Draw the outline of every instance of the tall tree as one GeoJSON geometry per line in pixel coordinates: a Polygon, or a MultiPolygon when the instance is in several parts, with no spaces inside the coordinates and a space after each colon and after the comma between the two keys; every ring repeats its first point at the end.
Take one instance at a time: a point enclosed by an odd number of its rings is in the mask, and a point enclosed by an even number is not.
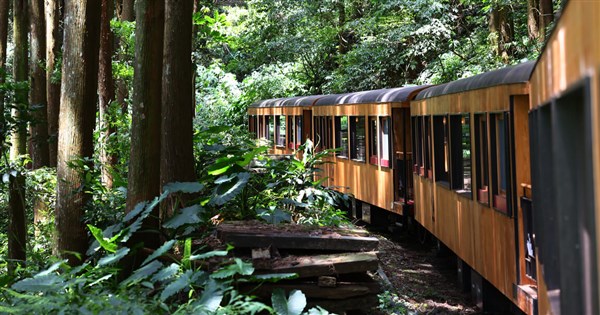
{"type": "Polygon", "coordinates": [[[57,173],[58,180],[56,210],[57,249],[61,255],[69,259],[69,264],[75,264],[79,262],[70,252],[84,253],[87,246],[87,234],[83,221],[84,207],[90,196],[81,188],[84,184],[85,175],[82,170],[71,167],[69,162],[81,158],[91,158],[93,151],[93,134],[97,96],[97,92],[100,13],[101,9],[100,2],[95,0],[72,0],[65,3],[65,26],[63,59],[69,61],[63,63],[62,72],[62,85],[60,106],[57,173]]]}
{"type": "Polygon", "coordinates": [[[117,158],[114,153],[110,153],[107,149],[110,135],[115,132],[115,128],[110,122],[109,112],[109,107],[115,99],[115,90],[112,67],[112,59],[114,52],[114,35],[110,27],[110,22],[114,13],[114,0],[102,0],[101,6],[102,8],[101,16],[100,37],[99,65],[98,82],[99,106],[99,120],[101,136],[100,160],[101,164],[102,181],[108,189],[113,187],[113,180],[111,171],[116,163],[117,158]]]}
{"type": "Polygon", "coordinates": [[[500,3],[493,5],[489,17],[489,29],[492,36],[492,43],[495,47],[495,52],[497,56],[501,57],[504,62],[508,62],[510,57],[512,56],[512,50],[509,44],[513,40],[514,26],[511,14],[512,12],[510,7],[505,4],[500,3]]]}
{"type": "Polygon", "coordinates": [[[58,66],[58,60],[62,45],[62,29],[59,24],[62,18],[62,0],[45,0],[46,40],[46,66],[47,70],[46,75],[47,111],[49,142],[49,165],[55,167],[57,162],[58,128],[58,123],[60,100],[60,80],[54,76],[55,71],[58,66]]]}
{"type": "MultiPolygon", "coordinates": [[[[131,146],[128,177],[127,211],[132,210],[137,203],[154,198],[160,193],[161,107],[162,69],[164,25],[164,0],[136,1],[136,35],[134,81],[132,108],[131,146]]],[[[159,215],[157,211],[145,222],[147,229],[158,229],[159,224],[157,219],[159,215]]],[[[144,236],[146,247],[158,247],[157,233],[144,236]]]]}
{"type": "Polygon", "coordinates": [[[554,19],[553,8],[552,0],[527,0],[528,20],[527,24],[529,37],[533,39],[536,39],[541,42],[544,42],[546,37],[546,33],[548,30],[548,26],[552,23],[554,19]]]}
{"type": "MultiPolygon", "coordinates": [[[[6,62],[8,29],[9,9],[9,0],[0,0],[0,72],[0,84],[3,84],[5,81],[6,69],[7,71],[6,62]]],[[[4,121],[5,97],[4,93],[0,93],[0,130],[4,131],[5,122],[4,121]]],[[[0,148],[4,148],[4,137],[0,137],[0,148]]]]}
{"type": "MultiPolygon", "coordinates": [[[[119,7],[118,12],[118,18],[122,21],[127,21],[131,22],[135,21],[134,4],[134,0],[118,0],[117,3],[119,7]]],[[[127,83],[124,79],[117,79],[117,100],[122,108],[123,112],[127,112],[127,105],[126,100],[129,95],[129,91],[127,83]]],[[[124,54],[118,57],[123,61],[127,58],[124,54]]]]}
{"type": "Polygon", "coordinates": [[[29,100],[32,111],[32,120],[30,130],[31,135],[30,142],[30,154],[32,161],[32,165],[34,169],[49,165],[48,128],[47,122],[46,81],[45,61],[46,59],[46,49],[44,5],[44,0],[29,0],[30,20],[30,38],[31,46],[30,83],[29,100]]]}
{"type": "Polygon", "coordinates": [[[540,15],[539,20],[540,32],[539,41],[544,42],[547,35],[548,28],[554,20],[553,5],[552,0],[539,0],[539,13],[540,15]]]}
{"type": "MultiPolygon", "coordinates": [[[[26,82],[28,78],[28,11],[27,0],[14,0],[13,5],[13,38],[14,44],[13,69],[13,77],[15,82],[26,82]]],[[[15,92],[15,102],[12,111],[13,118],[19,123],[13,132],[12,136],[11,159],[15,159],[19,155],[26,153],[26,139],[27,135],[26,124],[21,122],[25,117],[28,102],[27,89],[24,87],[19,87],[15,92]]]]}
{"type": "Polygon", "coordinates": [[[134,21],[135,15],[136,17],[134,10],[134,0],[122,0],[121,19],[127,21],[134,21]]]}
{"type": "MultiPolygon", "coordinates": [[[[9,203],[8,256],[12,263],[8,266],[11,273],[15,267],[14,261],[26,261],[26,231],[25,208],[25,178],[19,171],[16,176],[11,176],[9,184],[9,203]]],[[[27,0],[14,0],[13,5],[13,38],[14,42],[13,75],[14,81],[19,82],[27,82],[28,68],[28,49],[27,38],[28,30],[27,17],[28,13],[27,4],[27,0]]],[[[14,120],[19,122],[13,131],[11,143],[11,159],[15,159],[20,155],[26,153],[26,124],[19,121],[24,118],[24,113],[26,110],[28,102],[27,97],[27,89],[24,87],[19,87],[15,92],[15,103],[13,104],[12,115],[14,120]]]]}
{"type": "MultiPolygon", "coordinates": [[[[163,65],[162,98],[162,114],[161,163],[160,167],[161,185],[172,182],[181,181],[192,181],[196,179],[194,167],[193,152],[193,128],[192,124],[193,106],[191,95],[192,87],[192,67],[191,63],[192,35],[192,22],[193,2],[186,0],[165,0],[165,19],[163,65]]],[[[170,216],[174,208],[176,197],[167,202],[165,215],[170,216]]]]}

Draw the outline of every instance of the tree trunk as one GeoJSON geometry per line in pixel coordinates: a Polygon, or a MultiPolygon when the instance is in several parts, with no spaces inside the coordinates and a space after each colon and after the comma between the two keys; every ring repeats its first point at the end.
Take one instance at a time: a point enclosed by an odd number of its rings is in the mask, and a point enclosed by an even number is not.
{"type": "Polygon", "coordinates": [[[84,207],[90,197],[81,188],[84,183],[84,175],[80,170],[69,167],[67,163],[79,158],[91,158],[93,151],[93,134],[97,96],[97,91],[100,14],[100,2],[92,0],[66,1],[65,14],[65,28],[63,57],[65,61],[62,68],[62,85],[60,106],[57,174],[58,180],[56,210],[57,249],[60,254],[69,259],[69,264],[75,264],[79,262],[76,257],[68,252],[85,253],[87,246],[87,232],[83,221],[84,207]]]}
{"type": "MultiPolygon", "coordinates": [[[[3,84],[5,81],[5,74],[7,69],[6,65],[7,45],[9,5],[9,0],[0,0],[0,70],[5,72],[0,74],[0,84],[3,84]]],[[[4,114],[5,106],[5,97],[4,93],[0,92],[0,130],[5,130],[4,114]]],[[[2,131],[0,138],[0,147],[4,147],[4,135],[2,131]]]]}
{"type": "Polygon", "coordinates": [[[539,21],[540,21],[539,28],[540,32],[539,41],[544,42],[546,38],[549,25],[553,22],[554,18],[552,0],[539,0],[539,10],[540,14],[539,21]]]}
{"type": "Polygon", "coordinates": [[[122,4],[121,19],[127,21],[134,21],[135,17],[134,6],[134,0],[122,0],[122,4]]]}
{"type": "MultiPolygon", "coordinates": [[[[160,169],[161,175],[161,185],[173,182],[192,181],[196,179],[194,167],[193,150],[193,128],[192,123],[193,109],[190,96],[192,87],[191,42],[192,18],[193,5],[192,1],[182,0],[165,0],[165,18],[162,95],[162,114],[161,165],[160,169]]],[[[175,203],[178,198],[173,197],[165,203],[163,216],[169,217],[177,205],[175,203]]]]}
{"type": "Polygon", "coordinates": [[[112,68],[112,59],[114,52],[114,36],[110,28],[110,22],[113,16],[114,8],[114,4],[113,0],[102,0],[100,35],[99,67],[98,78],[99,110],[99,120],[101,137],[100,138],[100,156],[102,181],[107,188],[111,189],[113,186],[113,180],[111,172],[116,164],[117,158],[115,154],[108,151],[109,139],[110,135],[114,133],[115,129],[110,122],[110,117],[108,111],[111,104],[115,99],[115,89],[112,68]]]}
{"type": "MultiPolygon", "coordinates": [[[[152,199],[160,194],[161,108],[162,68],[163,56],[164,18],[164,0],[148,0],[146,1],[138,1],[136,5],[136,42],[132,108],[131,146],[128,179],[127,211],[131,211],[137,203],[152,199]]],[[[144,222],[144,230],[159,230],[159,212],[157,207],[156,212],[144,222]]],[[[144,236],[145,247],[155,248],[159,246],[158,233],[151,233],[144,236]]]]}
{"type": "Polygon", "coordinates": [[[538,40],[540,35],[539,24],[540,23],[539,16],[539,0],[527,0],[528,20],[527,24],[528,26],[528,32],[529,38],[538,40]]]}
{"type": "Polygon", "coordinates": [[[9,186],[9,206],[8,245],[8,253],[9,263],[8,265],[9,273],[12,274],[16,268],[17,262],[25,262],[26,258],[26,229],[24,185],[25,187],[25,177],[19,172],[16,177],[11,176],[9,186]]]}
{"type": "MultiPolygon", "coordinates": [[[[13,77],[16,82],[28,82],[28,15],[27,0],[14,0],[13,5],[13,36],[14,46],[13,69],[13,77]]],[[[11,159],[16,159],[17,156],[26,153],[26,146],[27,128],[26,123],[21,123],[28,106],[27,88],[20,88],[15,91],[15,103],[12,112],[13,119],[19,122],[17,130],[12,133],[11,159]]]]}
{"type": "Polygon", "coordinates": [[[513,25],[508,6],[499,5],[492,8],[490,15],[489,24],[490,33],[495,34],[492,45],[495,47],[495,51],[497,56],[501,57],[504,62],[508,62],[509,58],[512,54],[512,50],[506,44],[511,42],[513,38],[513,25]]]}
{"type": "Polygon", "coordinates": [[[61,87],[59,79],[53,77],[53,73],[57,66],[57,59],[61,50],[62,42],[62,30],[59,25],[62,16],[61,9],[61,0],[45,0],[46,37],[46,68],[48,69],[46,73],[46,88],[48,128],[49,141],[49,165],[55,167],[57,162],[58,126],[58,122],[60,102],[60,91],[61,87]]]}
{"type": "Polygon", "coordinates": [[[46,73],[44,68],[46,57],[45,23],[44,10],[44,0],[30,0],[29,4],[30,16],[30,37],[31,45],[30,84],[29,99],[33,120],[30,127],[31,138],[30,139],[30,154],[32,161],[32,167],[36,169],[49,165],[48,129],[47,120],[46,83],[46,73]]]}
{"type": "MultiPolygon", "coordinates": [[[[119,17],[121,21],[135,21],[134,4],[134,0],[117,0],[120,5],[120,12],[119,17]]],[[[121,106],[123,112],[126,113],[127,111],[127,106],[126,99],[128,98],[129,92],[128,87],[126,83],[122,78],[117,81],[117,100],[121,106]]],[[[125,58],[122,55],[121,58],[125,58]]]]}

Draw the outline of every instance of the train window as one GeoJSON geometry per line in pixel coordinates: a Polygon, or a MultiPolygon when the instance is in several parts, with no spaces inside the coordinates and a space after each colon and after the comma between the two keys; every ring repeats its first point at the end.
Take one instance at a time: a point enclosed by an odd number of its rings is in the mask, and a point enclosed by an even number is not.
{"type": "Polygon", "coordinates": [[[282,115],[283,116],[276,116],[276,121],[277,127],[276,125],[277,135],[277,146],[280,146],[285,147],[286,139],[286,117],[282,115]]]}
{"type": "Polygon", "coordinates": [[[265,133],[264,135],[267,140],[272,140],[273,138],[273,132],[274,130],[273,121],[271,118],[271,116],[266,115],[265,117],[264,115],[265,123],[265,133]]]}
{"type": "Polygon", "coordinates": [[[477,200],[482,203],[489,204],[489,173],[488,162],[488,135],[487,118],[486,114],[475,114],[475,150],[476,154],[477,194],[477,200]]]}
{"type": "Polygon", "coordinates": [[[449,187],[449,146],[449,122],[447,116],[434,116],[433,119],[433,142],[435,170],[435,181],[445,186],[449,187]]]}
{"type": "Polygon", "coordinates": [[[433,177],[432,170],[432,144],[431,121],[431,116],[424,116],[423,123],[423,129],[422,127],[423,133],[423,158],[422,175],[430,179],[434,178],[433,177]]]}
{"type": "Polygon", "coordinates": [[[508,126],[508,113],[490,114],[490,133],[492,157],[492,175],[493,183],[492,188],[493,194],[493,207],[505,213],[508,213],[507,200],[508,170],[509,172],[508,157],[507,133],[509,129],[508,126]]]}
{"type": "Polygon", "coordinates": [[[248,130],[250,134],[256,133],[255,132],[255,119],[256,121],[255,115],[249,115],[248,120],[248,125],[249,129],[248,130]]]}
{"type": "Polygon", "coordinates": [[[325,124],[324,131],[326,143],[326,148],[329,149],[333,148],[333,120],[331,116],[327,116],[329,117],[324,117],[325,124]]]}
{"type": "Polygon", "coordinates": [[[294,129],[295,131],[294,124],[294,116],[290,115],[288,116],[287,117],[287,126],[286,126],[288,130],[287,134],[288,144],[288,148],[290,149],[294,149],[294,129]]]}
{"type": "Polygon", "coordinates": [[[298,148],[302,143],[302,116],[295,116],[295,128],[296,132],[295,137],[295,148],[298,148]]]}
{"type": "Polygon", "coordinates": [[[390,117],[380,117],[379,125],[380,127],[380,137],[379,135],[380,143],[380,165],[384,167],[390,167],[391,153],[391,149],[390,122],[391,121],[390,117]]]}
{"type": "Polygon", "coordinates": [[[378,156],[378,143],[377,138],[378,134],[377,127],[377,118],[375,117],[369,117],[369,161],[370,163],[375,165],[379,165],[378,156]]]}
{"type": "Polygon", "coordinates": [[[471,142],[470,119],[469,114],[465,114],[461,115],[454,115],[450,116],[450,126],[451,160],[452,164],[451,171],[451,184],[453,189],[462,194],[471,194],[471,142]]]}
{"type": "Polygon", "coordinates": [[[348,116],[342,116],[340,117],[335,117],[336,140],[335,147],[341,149],[336,153],[337,157],[344,158],[348,158],[348,116]]]}
{"type": "Polygon", "coordinates": [[[413,117],[412,118],[413,138],[413,143],[415,143],[415,152],[414,163],[413,168],[414,166],[413,172],[420,175],[421,173],[420,171],[422,164],[422,118],[417,116],[413,117]]]}
{"type": "Polygon", "coordinates": [[[366,158],[366,146],[365,117],[361,116],[354,116],[350,118],[350,155],[351,159],[361,162],[365,162],[366,158]]]}
{"type": "Polygon", "coordinates": [[[316,151],[320,151],[323,147],[323,139],[321,129],[321,117],[317,116],[313,116],[313,128],[314,136],[313,134],[315,149],[316,151]]]}

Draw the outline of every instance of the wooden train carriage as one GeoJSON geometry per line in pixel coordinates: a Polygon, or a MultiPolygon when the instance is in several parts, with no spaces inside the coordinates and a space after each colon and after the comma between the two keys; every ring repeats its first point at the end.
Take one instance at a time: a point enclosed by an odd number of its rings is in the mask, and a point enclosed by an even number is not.
{"type": "Polygon", "coordinates": [[[600,242],[597,227],[600,222],[600,126],[600,18],[600,1],[580,0],[570,0],[564,8],[560,19],[548,40],[531,77],[530,112],[532,163],[532,189],[535,237],[538,253],[540,288],[540,313],[569,314],[600,314],[598,282],[598,255],[600,242]]]}
{"type": "Polygon", "coordinates": [[[534,64],[529,62],[422,90],[411,104],[411,115],[415,147],[415,162],[413,166],[415,198],[415,219],[447,246],[465,263],[476,272],[475,276],[483,278],[526,313],[535,313],[536,291],[535,275],[528,272],[526,236],[523,226],[523,210],[518,198],[523,194],[520,184],[530,185],[530,170],[528,131],[529,88],[528,79],[534,64]]]}
{"type": "Polygon", "coordinates": [[[328,184],[346,192],[353,194],[358,200],[383,209],[401,214],[412,205],[412,194],[410,165],[412,165],[412,148],[410,132],[410,117],[409,101],[425,86],[414,86],[401,88],[377,90],[325,96],[318,99],[313,105],[314,136],[323,148],[338,148],[331,160],[336,163],[325,166],[325,173],[330,179],[328,184]]]}
{"type": "Polygon", "coordinates": [[[248,110],[249,126],[249,131],[255,134],[257,138],[266,140],[272,147],[269,153],[276,154],[291,154],[302,144],[308,139],[312,137],[312,118],[311,107],[315,101],[322,96],[307,96],[287,98],[270,99],[257,102],[249,106],[248,110]]]}

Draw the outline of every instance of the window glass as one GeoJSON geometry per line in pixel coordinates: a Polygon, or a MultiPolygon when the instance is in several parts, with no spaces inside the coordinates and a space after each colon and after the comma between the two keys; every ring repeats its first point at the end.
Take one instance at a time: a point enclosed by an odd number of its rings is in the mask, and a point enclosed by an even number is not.
{"type": "Polygon", "coordinates": [[[440,182],[447,184],[449,183],[449,141],[448,137],[449,123],[447,116],[433,116],[434,146],[435,172],[435,181],[440,182]]]}
{"type": "Polygon", "coordinates": [[[378,165],[378,142],[377,138],[378,134],[377,127],[377,118],[375,117],[369,117],[369,160],[371,164],[378,165]]]}
{"type": "Polygon", "coordinates": [[[423,169],[424,167],[423,176],[431,179],[433,178],[432,169],[432,143],[431,120],[431,116],[424,116],[423,123],[423,134],[424,132],[423,141],[424,139],[423,146],[423,169]]]}
{"type": "Polygon", "coordinates": [[[475,149],[476,153],[477,186],[477,199],[481,202],[487,204],[489,203],[489,178],[488,139],[488,126],[486,114],[475,114],[475,136],[476,145],[475,149]]]}
{"type": "Polygon", "coordinates": [[[365,162],[366,156],[366,142],[365,121],[365,117],[361,116],[354,116],[350,118],[350,131],[351,135],[350,137],[351,145],[350,143],[351,155],[351,159],[362,162],[365,162]]]}
{"type": "Polygon", "coordinates": [[[294,116],[290,115],[291,116],[287,116],[288,142],[288,148],[290,149],[294,149],[294,130],[295,132],[294,123],[294,116]]]}
{"type": "Polygon", "coordinates": [[[298,148],[302,143],[302,116],[295,116],[296,122],[296,126],[295,124],[296,129],[295,140],[296,148],[298,148]]]}
{"type": "Polygon", "coordinates": [[[327,116],[329,117],[324,117],[325,125],[324,129],[326,144],[326,148],[328,149],[332,149],[333,147],[333,120],[331,116],[327,116]]]}
{"type": "Polygon", "coordinates": [[[417,116],[412,118],[413,138],[414,138],[413,142],[415,145],[414,169],[413,171],[417,174],[421,174],[420,170],[423,164],[422,161],[422,150],[423,142],[422,135],[423,137],[422,130],[422,118],[417,116]]]}
{"type": "Polygon", "coordinates": [[[286,120],[285,116],[276,116],[277,128],[278,133],[277,138],[277,145],[280,146],[285,146],[286,138],[286,120]]]}
{"type": "Polygon", "coordinates": [[[265,116],[266,125],[267,129],[265,135],[267,140],[273,140],[274,138],[274,127],[273,120],[271,116],[265,116]]]}
{"type": "Polygon", "coordinates": [[[493,200],[493,205],[496,209],[507,212],[508,208],[507,201],[507,182],[509,166],[508,161],[507,133],[508,129],[507,122],[508,124],[507,113],[499,113],[497,114],[490,115],[491,124],[490,126],[492,143],[491,147],[492,151],[492,179],[493,184],[492,186],[494,199],[493,200]]]}
{"type": "Polygon", "coordinates": [[[451,170],[451,187],[461,193],[469,193],[471,190],[471,155],[470,122],[469,114],[462,115],[450,115],[450,146],[451,170]]]}
{"type": "Polygon", "coordinates": [[[390,131],[390,117],[380,117],[380,139],[381,143],[380,146],[380,151],[381,165],[385,167],[390,167],[391,151],[390,146],[391,142],[390,131]]]}
{"type": "Polygon", "coordinates": [[[341,117],[335,117],[336,131],[336,148],[342,148],[335,154],[339,157],[346,158],[348,157],[348,116],[343,116],[341,117]]]}

